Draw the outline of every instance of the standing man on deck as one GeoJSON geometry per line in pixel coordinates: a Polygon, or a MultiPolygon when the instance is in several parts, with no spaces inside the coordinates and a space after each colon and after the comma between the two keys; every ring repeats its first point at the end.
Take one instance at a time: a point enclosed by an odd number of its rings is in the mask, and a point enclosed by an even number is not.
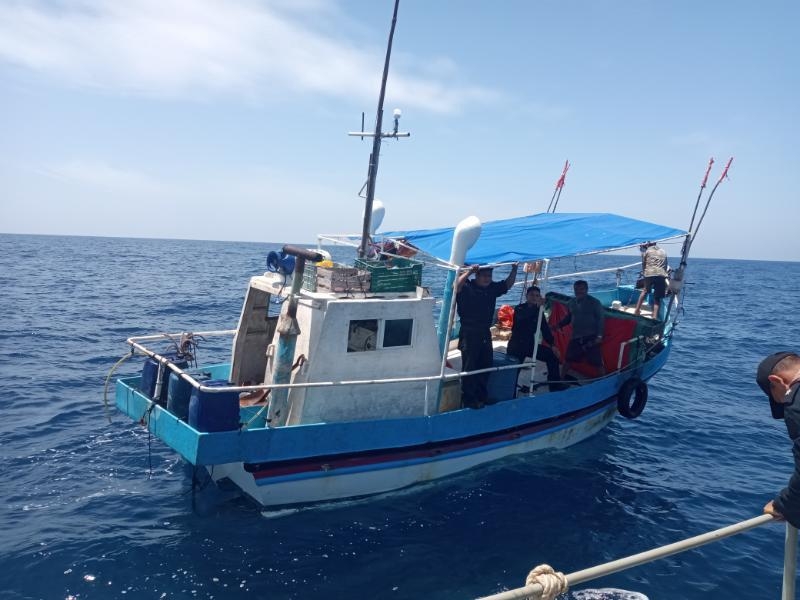
{"type": "Polygon", "coordinates": [[[793,444],[792,452],[795,464],[794,471],[787,485],[777,496],[764,507],[764,512],[780,519],[785,519],[795,527],[800,527],[800,356],[792,352],[785,351],[776,353],[764,359],[758,366],[756,380],[760,388],[767,394],[770,404],[772,415],[775,419],[783,419],[786,425],[788,434],[793,444]]]}
{"type": "MultiPolygon", "coordinates": [[[[492,367],[493,353],[490,328],[494,317],[496,299],[506,293],[513,285],[516,279],[518,263],[514,263],[507,278],[498,282],[492,281],[492,268],[475,265],[458,276],[456,294],[457,311],[461,322],[458,345],[462,355],[462,371],[472,371],[492,367]],[[475,274],[475,279],[469,279],[470,274],[475,274]]],[[[462,402],[465,407],[474,408],[483,408],[488,398],[487,387],[489,372],[463,377],[461,380],[462,402]]]]}
{"type": "Polygon", "coordinates": [[[641,245],[639,250],[643,252],[642,261],[643,287],[635,308],[635,314],[639,315],[646,296],[652,288],[653,292],[652,318],[659,319],[660,302],[666,296],[667,257],[666,252],[658,246],[656,242],[648,242],[641,245]]]}

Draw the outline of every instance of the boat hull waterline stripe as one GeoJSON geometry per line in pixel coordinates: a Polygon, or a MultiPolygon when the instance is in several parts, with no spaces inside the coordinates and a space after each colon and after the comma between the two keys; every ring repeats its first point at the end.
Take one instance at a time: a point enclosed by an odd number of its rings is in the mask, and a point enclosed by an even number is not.
{"type": "Polygon", "coordinates": [[[446,460],[453,457],[484,452],[489,447],[499,447],[521,443],[538,436],[548,434],[581,420],[588,419],[616,403],[616,395],[584,408],[558,416],[496,432],[473,436],[460,440],[418,445],[413,447],[381,450],[325,457],[316,457],[312,460],[305,459],[244,465],[245,470],[252,474],[258,485],[267,485],[274,482],[300,478],[324,477],[347,472],[393,468],[401,465],[446,460]]]}

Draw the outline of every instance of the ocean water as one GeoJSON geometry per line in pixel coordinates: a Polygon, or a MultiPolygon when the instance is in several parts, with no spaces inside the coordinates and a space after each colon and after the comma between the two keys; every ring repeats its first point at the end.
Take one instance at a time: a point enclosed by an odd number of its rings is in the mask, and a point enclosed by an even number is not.
{"type": "MultiPolygon", "coordinates": [[[[365,501],[340,502],[293,512],[265,513],[247,501],[207,488],[192,496],[190,476],[180,458],[112,408],[110,424],[103,408],[103,386],[110,367],[127,352],[127,336],[166,331],[235,328],[248,276],[263,271],[269,244],[0,235],[0,454],[0,599],[76,598],[467,599],[522,585],[529,569],[544,562],[567,573],[754,517],[787,480],[793,467],[784,423],[770,419],[767,403],[754,383],[754,367],[763,355],[779,349],[800,347],[796,318],[800,311],[800,264],[698,259],[690,262],[685,310],[669,363],[651,383],[650,400],[642,416],[634,422],[619,418],[601,433],[569,449],[511,459],[452,478],[365,501]]],[[[684,599],[780,597],[784,526],[772,523],[739,536],[585,584],[569,598],[616,598],[684,599]]],[[[227,342],[200,348],[201,362],[226,359],[227,342]]],[[[117,373],[129,375],[141,369],[139,359],[125,363],[117,373]]]]}

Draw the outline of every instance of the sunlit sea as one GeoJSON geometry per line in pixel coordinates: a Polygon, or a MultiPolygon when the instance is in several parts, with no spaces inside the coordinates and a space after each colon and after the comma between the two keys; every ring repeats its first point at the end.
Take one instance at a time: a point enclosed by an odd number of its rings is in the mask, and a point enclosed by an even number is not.
{"type": "MultiPolygon", "coordinates": [[[[567,573],[754,517],[786,482],[793,468],[784,423],[771,419],[766,401],[754,383],[754,367],[763,355],[784,348],[800,349],[797,317],[800,313],[800,263],[697,259],[690,262],[685,308],[668,365],[651,381],[649,404],[638,420],[617,419],[601,433],[569,449],[511,459],[452,478],[367,500],[334,503],[293,512],[266,513],[246,500],[206,488],[192,495],[190,475],[180,458],[129,420],[111,408],[109,423],[104,407],[104,383],[109,370],[126,352],[125,338],[138,334],[235,328],[249,276],[262,272],[270,244],[11,235],[0,235],[0,457],[0,599],[212,598],[329,599],[467,599],[522,585],[530,568],[543,562],[567,573]]],[[[773,599],[780,596],[784,528],[771,524],[723,541],[585,584],[581,589],[613,588],[618,592],[569,592],[568,598],[733,599],[773,599]]],[[[226,360],[230,342],[200,347],[200,362],[226,360]]],[[[124,363],[117,373],[128,376],[142,368],[139,360],[124,363]]],[[[593,261],[585,259],[569,267],[588,268],[593,261]]]]}

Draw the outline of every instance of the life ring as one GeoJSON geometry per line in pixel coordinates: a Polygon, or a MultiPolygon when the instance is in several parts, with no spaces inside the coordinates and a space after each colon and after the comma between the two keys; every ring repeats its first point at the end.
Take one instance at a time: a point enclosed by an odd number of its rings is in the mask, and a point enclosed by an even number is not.
{"type": "Polygon", "coordinates": [[[642,412],[646,404],[648,397],[648,387],[646,382],[637,377],[632,377],[623,383],[617,394],[617,404],[619,413],[626,418],[633,419],[637,418],[642,412]],[[631,404],[631,397],[633,397],[633,401],[631,404]]]}

